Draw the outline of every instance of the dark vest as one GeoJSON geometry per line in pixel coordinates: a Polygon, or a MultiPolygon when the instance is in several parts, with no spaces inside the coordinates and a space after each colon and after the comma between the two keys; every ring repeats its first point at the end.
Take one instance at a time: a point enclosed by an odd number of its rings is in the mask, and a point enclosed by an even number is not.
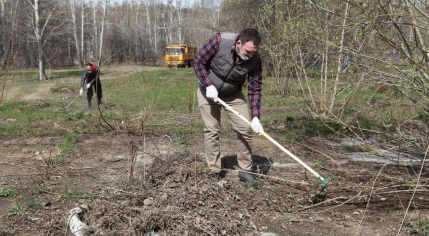
{"type": "Polygon", "coordinates": [[[248,60],[244,61],[240,60],[237,62],[233,61],[237,56],[235,49],[235,44],[238,38],[238,34],[223,32],[225,33],[221,33],[221,43],[218,51],[212,59],[208,72],[209,79],[219,92],[219,97],[225,97],[241,90],[243,85],[247,78],[248,73],[254,69],[260,57],[259,53],[257,53],[248,60]]]}

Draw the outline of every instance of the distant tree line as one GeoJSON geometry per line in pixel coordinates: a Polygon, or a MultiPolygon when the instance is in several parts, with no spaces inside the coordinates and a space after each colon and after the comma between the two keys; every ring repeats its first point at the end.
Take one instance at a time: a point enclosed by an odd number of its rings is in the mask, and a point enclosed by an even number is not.
{"type": "Polygon", "coordinates": [[[223,7],[206,4],[210,7],[186,8],[180,4],[145,4],[143,0],[133,4],[127,3],[119,5],[109,4],[107,0],[97,1],[73,0],[0,0],[0,33],[1,37],[0,46],[0,63],[2,69],[9,68],[34,68],[44,64],[43,68],[57,68],[78,66],[82,67],[85,62],[90,61],[96,62],[100,60],[102,64],[123,63],[134,63],[139,64],[160,63],[165,45],[184,43],[194,46],[200,46],[208,36],[219,30],[234,29],[219,17],[223,7]]]}

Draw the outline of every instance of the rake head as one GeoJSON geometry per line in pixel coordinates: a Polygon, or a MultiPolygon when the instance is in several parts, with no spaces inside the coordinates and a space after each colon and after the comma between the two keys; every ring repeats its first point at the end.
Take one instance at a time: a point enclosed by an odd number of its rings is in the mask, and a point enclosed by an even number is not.
{"type": "Polygon", "coordinates": [[[326,193],[324,193],[324,191],[328,183],[328,181],[327,179],[323,179],[323,181],[319,191],[312,197],[310,201],[312,204],[316,204],[322,202],[326,199],[326,193]]]}

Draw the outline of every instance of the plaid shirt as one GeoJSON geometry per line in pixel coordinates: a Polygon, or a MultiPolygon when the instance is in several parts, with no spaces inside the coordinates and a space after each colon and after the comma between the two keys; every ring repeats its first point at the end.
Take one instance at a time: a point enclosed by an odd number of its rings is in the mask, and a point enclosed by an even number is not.
{"type": "MultiPolygon", "coordinates": [[[[198,78],[200,84],[205,88],[212,84],[206,72],[210,69],[210,64],[212,59],[215,55],[219,49],[220,44],[221,40],[221,34],[219,33],[210,38],[197,55],[194,61],[194,69],[198,78]]],[[[248,95],[249,105],[251,112],[251,116],[260,118],[261,95],[262,85],[262,63],[260,59],[254,69],[248,75],[248,95]]],[[[236,58],[237,62],[239,59],[237,56],[236,58]]]]}

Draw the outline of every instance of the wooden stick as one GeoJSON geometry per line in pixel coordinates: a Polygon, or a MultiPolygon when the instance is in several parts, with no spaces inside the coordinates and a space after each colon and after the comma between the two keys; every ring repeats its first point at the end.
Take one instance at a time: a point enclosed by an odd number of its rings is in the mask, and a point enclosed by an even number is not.
{"type": "MultiPolygon", "coordinates": [[[[327,181],[320,175],[291,152],[282,146],[276,141],[267,134],[264,132],[262,132],[261,135],[268,139],[270,141],[288,155],[310,172],[317,178],[323,182],[327,181]]],[[[234,109],[219,98],[218,97],[217,101],[226,108],[232,112],[252,127],[252,124],[247,118],[240,114],[234,109]]]]}

